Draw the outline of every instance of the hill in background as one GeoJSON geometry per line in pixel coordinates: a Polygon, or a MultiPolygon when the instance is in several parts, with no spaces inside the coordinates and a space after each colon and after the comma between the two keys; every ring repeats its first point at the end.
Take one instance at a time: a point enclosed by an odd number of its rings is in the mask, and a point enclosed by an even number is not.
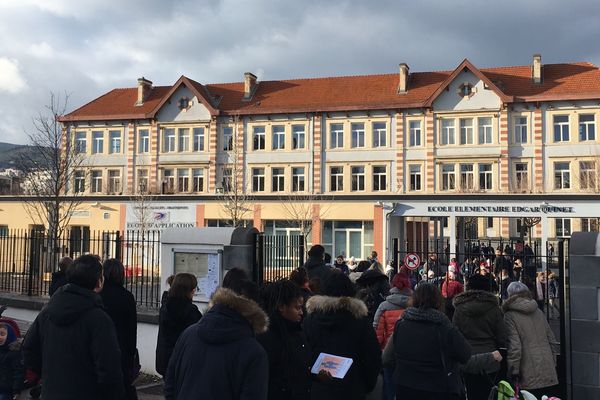
{"type": "Polygon", "coordinates": [[[26,145],[22,145],[0,142],[0,169],[11,168],[15,168],[20,156],[23,152],[34,152],[34,148],[26,145]]]}

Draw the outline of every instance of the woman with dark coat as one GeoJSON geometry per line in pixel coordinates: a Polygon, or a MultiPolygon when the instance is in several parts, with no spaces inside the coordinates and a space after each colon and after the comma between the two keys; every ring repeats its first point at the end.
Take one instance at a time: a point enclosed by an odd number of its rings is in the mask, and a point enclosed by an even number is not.
{"type": "Polygon", "coordinates": [[[104,285],[100,295],[106,312],[112,320],[114,324],[121,353],[121,364],[125,390],[126,394],[126,399],[131,400],[137,399],[136,387],[132,384],[136,377],[135,364],[137,341],[137,316],[136,303],[133,294],[124,288],[124,268],[122,263],[116,259],[109,259],[104,262],[103,274],[104,276],[104,285]]]}
{"type": "Polygon", "coordinates": [[[303,314],[303,299],[301,290],[292,282],[288,280],[280,280],[275,282],[266,284],[261,291],[261,301],[263,308],[268,312],[270,323],[268,331],[257,336],[258,341],[266,351],[269,361],[269,377],[268,400],[310,400],[310,351],[301,327],[301,322],[303,314]]]}
{"type": "Polygon", "coordinates": [[[349,278],[341,272],[334,272],[323,284],[321,295],[311,297],[307,304],[307,313],[303,325],[312,354],[311,365],[316,360],[321,352],[353,359],[353,363],[343,379],[319,376],[318,380],[314,375],[311,390],[311,399],[316,400],[342,399],[347,400],[363,400],[368,392],[372,391],[375,386],[381,367],[381,353],[373,327],[364,303],[358,299],[354,298],[356,290],[349,278]]]}
{"type": "MultiPolygon", "coordinates": [[[[467,290],[454,298],[453,303],[455,310],[453,318],[453,322],[471,345],[474,355],[492,352],[506,347],[506,332],[503,314],[499,305],[499,299],[495,294],[490,292],[490,286],[488,277],[476,274],[470,277],[467,283],[467,290]]],[[[500,363],[490,364],[489,369],[479,374],[463,373],[468,394],[468,398],[472,399],[487,398],[493,385],[499,377],[500,363]]]]}
{"type": "Polygon", "coordinates": [[[159,374],[165,375],[172,352],[179,337],[186,328],[200,320],[202,315],[198,309],[192,302],[193,296],[197,287],[197,280],[194,275],[187,273],[178,273],[175,277],[165,300],[161,306],[159,314],[159,327],[156,352],[156,369],[159,374]]]}
{"type": "Polygon", "coordinates": [[[396,384],[396,398],[404,400],[425,400],[460,399],[463,393],[460,377],[460,364],[466,363],[470,359],[471,348],[461,333],[450,321],[442,311],[444,303],[440,290],[432,284],[424,283],[417,286],[413,294],[413,306],[406,309],[402,317],[396,324],[394,332],[384,351],[383,359],[385,368],[395,366],[394,377],[396,384]]]}

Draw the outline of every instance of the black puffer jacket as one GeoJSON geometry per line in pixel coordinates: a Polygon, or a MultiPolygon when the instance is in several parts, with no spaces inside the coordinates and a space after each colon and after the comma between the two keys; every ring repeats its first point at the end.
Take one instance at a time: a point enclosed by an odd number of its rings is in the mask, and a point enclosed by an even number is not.
{"type": "Polygon", "coordinates": [[[492,293],[486,291],[474,290],[469,290],[456,296],[453,301],[455,309],[453,322],[463,334],[473,349],[473,354],[477,354],[494,351],[506,346],[506,331],[504,323],[504,317],[499,305],[498,298],[492,293]]]}
{"type": "Polygon", "coordinates": [[[179,337],[185,329],[198,321],[202,316],[196,305],[193,304],[191,300],[171,297],[166,297],[163,302],[159,314],[159,327],[156,351],[156,369],[158,373],[164,376],[172,353],[176,343],[179,337]]]}
{"type": "Polygon", "coordinates": [[[42,376],[42,396],[43,400],[78,400],[82,399],[97,400],[111,400],[120,399],[123,394],[123,385],[120,350],[113,322],[103,309],[101,299],[95,292],[73,284],[67,284],[59,289],[51,298],[46,307],[40,312],[28,331],[23,343],[23,350],[26,366],[42,376]]]}
{"type": "Polygon", "coordinates": [[[23,363],[21,349],[21,342],[16,341],[8,345],[0,346],[0,391],[13,394],[18,392],[23,389],[25,370],[23,363]]]}
{"type": "Polygon", "coordinates": [[[304,267],[307,271],[308,276],[309,280],[316,278],[320,279],[322,283],[328,278],[332,271],[331,267],[327,267],[323,259],[315,258],[310,256],[306,262],[305,261],[304,267]]]}
{"type": "Polygon", "coordinates": [[[310,386],[311,382],[310,369],[311,354],[304,333],[301,328],[301,324],[286,320],[279,315],[272,315],[270,319],[270,327],[266,333],[258,335],[257,339],[266,351],[269,361],[269,387],[268,400],[306,400],[310,398],[310,386]]]}
{"type": "Polygon", "coordinates": [[[266,315],[255,302],[239,295],[228,289],[220,288],[215,293],[212,299],[212,306],[203,318],[183,333],[174,350],[165,379],[165,399],[170,400],[190,400],[194,399],[213,400],[266,400],[268,383],[268,362],[266,353],[253,335],[264,332],[267,328],[268,320],[266,315]]]}
{"type": "Polygon", "coordinates": [[[312,296],[307,303],[307,315],[304,321],[303,325],[312,353],[311,365],[321,352],[350,358],[354,361],[344,379],[333,379],[328,382],[321,382],[313,380],[311,392],[311,400],[326,399],[362,400],[368,392],[373,391],[381,366],[381,351],[372,324],[372,320],[368,318],[367,308],[363,302],[354,298],[344,297],[312,296]]]}

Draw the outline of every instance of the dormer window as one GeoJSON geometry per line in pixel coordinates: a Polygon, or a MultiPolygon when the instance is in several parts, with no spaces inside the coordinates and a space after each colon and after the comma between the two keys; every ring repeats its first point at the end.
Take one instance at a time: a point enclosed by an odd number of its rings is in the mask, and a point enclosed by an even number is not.
{"type": "Polygon", "coordinates": [[[184,97],[179,100],[179,109],[182,110],[187,110],[190,106],[190,99],[186,97],[184,97]]]}
{"type": "Polygon", "coordinates": [[[471,97],[474,93],[474,89],[472,84],[468,83],[464,83],[459,86],[457,93],[460,97],[471,97]]]}

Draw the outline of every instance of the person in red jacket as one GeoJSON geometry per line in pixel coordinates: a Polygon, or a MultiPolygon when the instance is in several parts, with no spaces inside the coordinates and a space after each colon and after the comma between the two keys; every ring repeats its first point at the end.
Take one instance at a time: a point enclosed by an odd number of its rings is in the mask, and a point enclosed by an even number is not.
{"type": "MultiPolygon", "coordinates": [[[[384,349],[394,330],[395,324],[401,317],[404,312],[412,303],[411,296],[412,292],[408,275],[404,272],[400,272],[394,276],[391,283],[392,287],[385,301],[380,304],[375,314],[373,324],[376,331],[377,338],[382,350],[384,349]]],[[[384,399],[394,400],[396,387],[393,379],[394,368],[383,368],[383,389],[384,399]]]]}
{"type": "Polygon", "coordinates": [[[450,320],[452,319],[454,312],[454,308],[452,304],[452,301],[455,296],[463,292],[464,290],[463,284],[456,280],[456,275],[454,271],[450,270],[446,273],[446,277],[443,281],[441,291],[444,298],[446,307],[445,308],[446,314],[450,320]]]}

